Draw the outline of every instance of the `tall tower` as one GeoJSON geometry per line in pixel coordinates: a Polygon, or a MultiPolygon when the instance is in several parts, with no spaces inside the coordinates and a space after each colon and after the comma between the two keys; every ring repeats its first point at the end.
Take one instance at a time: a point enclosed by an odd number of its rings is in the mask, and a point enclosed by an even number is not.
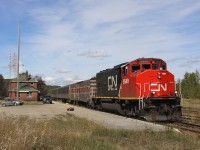
{"type": "Polygon", "coordinates": [[[14,77],[16,77],[17,71],[17,58],[16,53],[11,53],[11,52],[10,50],[9,59],[9,66],[8,64],[9,68],[9,71],[10,79],[14,77]]]}

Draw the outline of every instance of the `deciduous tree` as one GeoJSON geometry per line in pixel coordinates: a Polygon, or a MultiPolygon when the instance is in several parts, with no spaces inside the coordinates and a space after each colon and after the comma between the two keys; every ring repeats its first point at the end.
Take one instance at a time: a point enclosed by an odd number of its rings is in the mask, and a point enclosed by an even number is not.
{"type": "Polygon", "coordinates": [[[185,73],[184,78],[181,83],[182,94],[184,98],[200,98],[200,75],[198,71],[190,73],[187,72],[185,73]]]}

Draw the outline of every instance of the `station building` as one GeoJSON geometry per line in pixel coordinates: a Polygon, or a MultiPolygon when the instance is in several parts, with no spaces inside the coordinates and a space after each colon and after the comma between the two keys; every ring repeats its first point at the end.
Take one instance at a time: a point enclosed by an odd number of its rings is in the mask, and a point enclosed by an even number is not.
{"type": "MultiPolygon", "coordinates": [[[[38,88],[38,82],[36,78],[31,78],[28,73],[28,71],[25,71],[27,72],[19,76],[19,88],[18,86],[19,94],[19,99],[25,101],[36,101],[38,100],[38,96],[39,92],[37,88],[38,88]]],[[[9,93],[9,97],[12,99],[16,99],[17,97],[17,78],[14,78],[10,83],[10,87],[8,91],[9,93]]]]}

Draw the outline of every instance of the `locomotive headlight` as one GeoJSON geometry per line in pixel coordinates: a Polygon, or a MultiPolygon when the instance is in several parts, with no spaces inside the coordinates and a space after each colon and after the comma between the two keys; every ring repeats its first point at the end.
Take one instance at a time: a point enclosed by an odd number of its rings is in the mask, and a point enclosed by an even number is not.
{"type": "Polygon", "coordinates": [[[154,91],[152,91],[152,93],[154,96],[156,92],[154,91]]]}
{"type": "Polygon", "coordinates": [[[175,95],[176,94],[179,92],[175,91],[175,95]]]}

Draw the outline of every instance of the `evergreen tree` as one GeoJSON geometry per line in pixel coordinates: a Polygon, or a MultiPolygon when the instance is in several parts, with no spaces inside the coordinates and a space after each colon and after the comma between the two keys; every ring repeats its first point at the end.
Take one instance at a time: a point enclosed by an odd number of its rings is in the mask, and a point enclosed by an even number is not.
{"type": "Polygon", "coordinates": [[[38,90],[40,91],[40,95],[47,95],[48,91],[45,81],[43,81],[41,77],[37,76],[36,75],[36,79],[38,80],[38,90]]]}
{"type": "Polygon", "coordinates": [[[7,96],[7,90],[6,81],[2,75],[0,73],[0,98],[3,98],[7,96]]]}

